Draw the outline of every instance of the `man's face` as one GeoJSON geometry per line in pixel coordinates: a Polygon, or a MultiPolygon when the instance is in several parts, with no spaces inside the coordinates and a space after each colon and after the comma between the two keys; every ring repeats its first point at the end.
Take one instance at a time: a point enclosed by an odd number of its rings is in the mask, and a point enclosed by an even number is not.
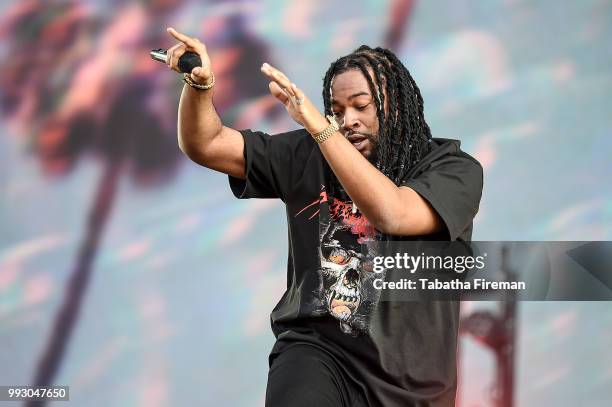
{"type": "MultiPolygon", "coordinates": [[[[371,94],[368,83],[361,71],[354,69],[337,75],[332,79],[331,100],[332,110],[340,127],[341,132],[366,159],[374,162],[379,130],[379,126],[374,95],[371,94]]],[[[386,97],[385,99],[385,111],[386,109],[386,97]]]]}

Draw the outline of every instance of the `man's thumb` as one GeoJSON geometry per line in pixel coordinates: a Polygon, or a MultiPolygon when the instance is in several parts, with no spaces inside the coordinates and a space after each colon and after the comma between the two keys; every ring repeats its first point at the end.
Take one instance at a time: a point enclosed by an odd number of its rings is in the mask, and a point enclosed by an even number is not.
{"type": "Polygon", "coordinates": [[[210,74],[207,75],[206,71],[205,71],[204,67],[199,66],[194,68],[193,68],[190,75],[192,79],[193,80],[197,83],[203,84],[210,80],[210,77],[209,79],[210,74]]]}

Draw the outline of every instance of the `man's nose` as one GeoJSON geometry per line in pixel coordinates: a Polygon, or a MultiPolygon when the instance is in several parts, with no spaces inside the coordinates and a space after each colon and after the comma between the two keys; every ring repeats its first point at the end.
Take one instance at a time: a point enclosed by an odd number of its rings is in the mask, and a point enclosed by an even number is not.
{"type": "Polygon", "coordinates": [[[342,127],[346,130],[354,129],[355,128],[359,126],[358,121],[356,116],[349,112],[346,112],[343,118],[343,122],[342,127]]]}

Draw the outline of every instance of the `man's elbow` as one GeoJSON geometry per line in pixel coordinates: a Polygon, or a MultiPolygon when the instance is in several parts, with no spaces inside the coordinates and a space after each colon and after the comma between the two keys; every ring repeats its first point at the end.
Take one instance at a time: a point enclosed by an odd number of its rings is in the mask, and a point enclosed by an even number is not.
{"type": "Polygon", "coordinates": [[[444,223],[438,214],[434,211],[418,214],[413,213],[409,214],[405,212],[401,214],[394,214],[381,218],[376,225],[376,229],[385,234],[392,236],[419,236],[437,233],[445,228],[444,223]]]}
{"type": "Polygon", "coordinates": [[[180,150],[183,154],[184,155],[188,157],[188,154],[185,147],[184,146],[183,142],[181,137],[178,137],[178,146],[180,150]]]}
{"type": "Polygon", "coordinates": [[[183,155],[193,161],[194,159],[195,153],[193,147],[190,148],[190,147],[186,145],[179,138],[178,146],[183,155]]]}
{"type": "Polygon", "coordinates": [[[400,221],[400,217],[392,213],[387,214],[382,214],[378,217],[370,220],[373,226],[379,231],[384,234],[391,235],[395,235],[401,227],[399,226],[400,221]]]}
{"type": "Polygon", "coordinates": [[[399,220],[395,219],[396,220],[392,219],[384,221],[380,221],[375,224],[375,228],[382,233],[388,235],[394,236],[398,236],[402,235],[403,230],[399,220]]]}
{"type": "Polygon", "coordinates": [[[202,145],[201,143],[195,143],[187,141],[184,138],[180,137],[178,139],[178,146],[181,152],[188,158],[192,161],[198,164],[203,165],[207,162],[206,145],[202,145]]]}

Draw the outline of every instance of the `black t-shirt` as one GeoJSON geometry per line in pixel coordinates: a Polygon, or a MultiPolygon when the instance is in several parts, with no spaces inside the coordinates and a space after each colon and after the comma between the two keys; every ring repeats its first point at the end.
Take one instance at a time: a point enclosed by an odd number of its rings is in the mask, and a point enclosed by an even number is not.
{"type": "MultiPolygon", "coordinates": [[[[343,370],[363,391],[370,406],[453,406],[456,392],[456,350],[459,316],[459,303],[455,301],[405,302],[376,301],[376,295],[366,283],[374,274],[360,267],[362,244],[379,238],[380,234],[359,211],[354,211],[352,203],[329,195],[330,170],[317,144],[304,129],[274,135],[248,130],[241,131],[245,142],[246,181],[229,176],[230,187],[237,198],[279,198],[286,204],[289,238],[287,290],[271,313],[271,325],[277,340],[270,355],[270,361],[292,343],[303,343],[318,347],[333,356],[343,370]]],[[[476,160],[461,150],[459,140],[433,138],[429,150],[401,183],[413,189],[426,199],[440,215],[447,229],[433,235],[406,237],[411,240],[471,240],[472,221],[479,208],[483,182],[482,166],[476,160]]]]}

